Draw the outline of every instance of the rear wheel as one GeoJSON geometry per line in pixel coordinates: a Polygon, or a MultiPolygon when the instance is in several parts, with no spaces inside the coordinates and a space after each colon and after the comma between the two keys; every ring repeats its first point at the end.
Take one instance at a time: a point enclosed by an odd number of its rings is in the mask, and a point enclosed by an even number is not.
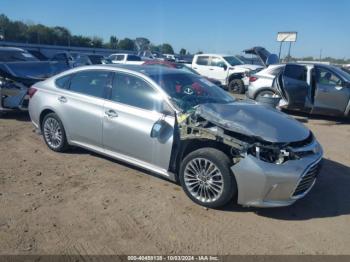
{"type": "Polygon", "coordinates": [[[65,151],[68,147],[68,145],[64,128],[62,123],[58,116],[54,113],[49,113],[44,117],[41,127],[42,125],[42,133],[45,141],[48,147],[52,150],[57,152],[61,152],[65,151]]]}
{"type": "Polygon", "coordinates": [[[234,79],[230,81],[228,87],[228,91],[232,93],[236,93],[243,94],[245,93],[245,89],[244,82],[240,79],[234,79]]]}
{"type": "Polygon", "coordinates": [[[221,151],[211,148],[203,148],[195,151],[186,156],[182,163],[180,171],[180,181],[183,188],[188,197],[196,203],[203,206],[211,208],[219,208],[231,201],[237,190],[236,182],[231,172],[230,167],[231,162],[227,156],[221,151]]]}

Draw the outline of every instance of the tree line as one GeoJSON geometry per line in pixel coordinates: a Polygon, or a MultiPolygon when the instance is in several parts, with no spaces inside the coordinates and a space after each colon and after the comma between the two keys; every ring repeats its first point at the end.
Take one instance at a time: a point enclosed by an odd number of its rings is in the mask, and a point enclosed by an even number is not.
{"type": "MultiPolygon", "coordinates": [[[[72,34],[67,28],[61,26],[49,27],[42,24],[26,23],[16,20],[11,20],[4,14],[0,14],[0,40],[36,44],[59,45],[67,46],[88,47],[118,49],[132,51],[145,50],[156,51],[164,53],[174,54],[174,49],[169,43],[165,43],[158,45],[154,45],[146,38],[141,37],[134,39],[127,38],[119,39],[115,36],[110,36],[109,41],[105,42],[101,37],[95,36],[92,37],[72,34]]],[[[187,54],[186,50],[182,48],[179,54],[187,54]]]]}

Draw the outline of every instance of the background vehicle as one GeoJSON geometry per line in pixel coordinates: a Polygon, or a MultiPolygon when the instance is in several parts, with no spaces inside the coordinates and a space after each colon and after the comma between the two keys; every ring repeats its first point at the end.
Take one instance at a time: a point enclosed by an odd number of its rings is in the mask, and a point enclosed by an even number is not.
{"type": "Polygon", "coordinates": [[[31,61],[39,61],[39,59],[38,59],[28,52],[26,50],[18,48],[10,47],[0,47],[0,62],[12,62],[31,61]]]}
{"type": "Polygon", "coordinates": [[[252,74],[249,78],[249,83],[246,94],[248,98],[254,99],[255,100],[259,96],[267,96],[265,95],[271,96],[275,94],[275,90],[272,87],[273,82],[276,76],[283,70],[284,66],[283,64],[279,64],[275,65],[271,65],[254,74],[252,74]]]}
{"type": "Polygon", "coordinates": [[[80,66],[96,64],[101,64],[104,57],[102,55],[92,54],[86,54],[75,52],[60,52],[62,53],[57,53],[49,60],[53,61],[57,61],[65,63],[71,68],[80,66]]]}
{"type": "Polygon", "coordinates": [[[319,114],[339,116],[349,116],[350,106],[350,74],[349,74],[337,67],[329,65],[319,64],[309,64],[305,65],[301,64],[287,64],[282,72],[275,78],[273,87],[277,90],[277,92],[282,98],[280,105],[285,108],[307,112],[313,114],[319,114]]]}
{"type": "Polygon", "coordinates": [[[130,64],[139,65],[143,64],[141,57],[133,54],[113,54],[109,56],[108,55],[108,59],[111,63],[116,64],[130,64]]]}
{"type": "Polygon", "coordinates": [[[194,56],[192,63],[192,68],[202,75],[211,78],[215,79],[220,81],[222,85],[227,87],[230,92],[245,93],[245,85],[248,85],[248,78],[244,78],[249,75],[249,71],[254,70],[261,69],[261,66],[245,64],[240,60],[234,56],[227,55],[209,54],[200,54],[194,56]]]}
{"type": "Polygon", "coordinates": [[[69,68],[66,64],[57,62],[40,61],[25,50],[17,48],[9,48],[5,47],[0,49],[0,112],[15,110],[26,110],[28,105],[28,98],[32,94],[28,93],[28,88],[33,84],[69,68]]]}
{"type": "Polygon", "coordinates": [[[215,208],[226,204],[236,196],[239,204],[249,206],[272,207],[290,205],[307,194],[314,185],[319,169],[322,156],[322,149],[310,131],[299,122],[274,109],[270,109],[255,103],[235,101],[233,97],[204,78],[194,74],[162,67],[142,66],[117,66],[108,65],[76,68],[37,84],[31,88],[31,99],[29,105],[30,117],[35,126],[40,129],[49,148],[58,152],[64,151],[69,145],[80,146],[152,171],[175,181],[179,181],[188,197],[200,205],[215,208]]]}
{"type": "MultiPolygon", "coordinates": [[[[165,67],[178,69],[186,72],[193,73],[197,75],[199,75],[197,71],[194,70],[188,66],[182,63],[176,63],[168,61],[154,60],[148,60],[143,63],[143,65],[148,65],[163,66],[165,67]]],[[[213,83],[218,86],[221,86],[221,82],[217,80],[210,78],[206,78],[213,83]]]]}

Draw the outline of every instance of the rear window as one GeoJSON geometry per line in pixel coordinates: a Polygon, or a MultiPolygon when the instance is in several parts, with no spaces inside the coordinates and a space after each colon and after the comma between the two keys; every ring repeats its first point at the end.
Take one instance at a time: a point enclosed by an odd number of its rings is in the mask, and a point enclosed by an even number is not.
{"type": "Polygon", "coordinates": [[[208,65],[209,56],[198,56],[197,59],[196,64],[201,65],[208,65]]]}

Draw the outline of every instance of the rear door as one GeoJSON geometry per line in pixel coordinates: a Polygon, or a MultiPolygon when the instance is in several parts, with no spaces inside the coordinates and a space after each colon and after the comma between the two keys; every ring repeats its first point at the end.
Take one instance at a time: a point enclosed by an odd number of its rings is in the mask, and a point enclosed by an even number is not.
{"type": "Polygon", "coordinates": [[[128,73],[117,72],[114,77],[113,86],[110,93],[109,98],[105,105],[105,113],[103,121],[103,144],[106,151],[114,156],[133,162],[142,166],[160,168],[166,171],[168,170],[173,141],[173,130],[175,122],[175,118],[171,116],[166,116],[162,114],[160,109],[163,102],[159,93],[153,86],[142,78],[128,73]],[[168,137],[163,141],[151,137],[151,131],[155,123],[161,119],[165,120],[169,125],[171,130],[168,137]]]}
{"type": "Polygon", "coordinates": [[[63,90],[57,97],[59,112],[70,139],[72,141],[81,145],[91,147],[102,147],[102,123],[104,111],[104,103],[106,95],[106,87],[111,84],[113,73],[103,70],[85,70],[76,73],[71,76],[70,82],[67,91],[63,90]]]}
{"type": "Polygon", "coordinates": [[[331,69],[320,66],[316,66],[315,71],[315,93],[313,113],[326,114],[339,115],[343,115],[350,98],[350,89],[342,83],[345,83],[337,73],[332,71],[331,69]]]}
{"type": "Polygon", "coordinates": [[[279,83],[281,90],[282,96],[288,103],[288,108],[297,109],[301,109],[299,110],[305,109],[305,105],[308,97],[309,91],[309,85],[307,82],[307,69],[304,65],[288,64],[284,68],[281,79],[281,83],[279,83]]]}
{"type": "Polygon", "coordinates": [[[195,61],[194,62],[193,69],[197,71],[199,74],[204,76],[209,77],[210,72],[209,67],[209,56],[204,56],[200,55],[198,56],[197,56],[195,61]]]}

